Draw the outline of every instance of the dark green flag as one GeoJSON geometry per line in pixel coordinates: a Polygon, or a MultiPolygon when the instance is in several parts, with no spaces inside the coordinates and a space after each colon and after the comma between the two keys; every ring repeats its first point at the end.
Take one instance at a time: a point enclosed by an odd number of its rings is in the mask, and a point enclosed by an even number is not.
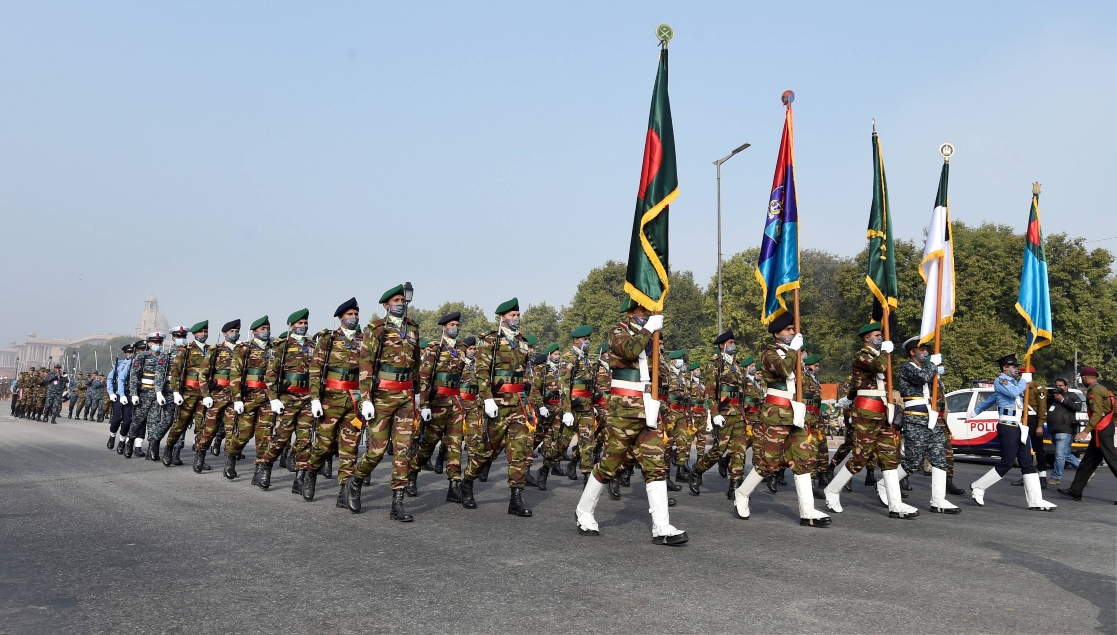
{"type": "Polygon", "coordinates": [[[668,51],[662,48],[652,100],[647,134],[624,288],[634,301],[652,311],[662,311],[665,297],[668,292],[668,206],[679,194],[674,141],[668,92],[668,51]]]}
{"type": "Polygon", "coordinates": [[[889,312],[895,310],[898,305],[896,266],[891,219],[884,165],[878,136],[874,129],[872,136],[874,181],[872,203],[867,231],[869,242],[866,283],[876,298],[876,307],[874,311],[874,318],[879,319],[882,314],[882,308],[886,307],[889,312]]]}

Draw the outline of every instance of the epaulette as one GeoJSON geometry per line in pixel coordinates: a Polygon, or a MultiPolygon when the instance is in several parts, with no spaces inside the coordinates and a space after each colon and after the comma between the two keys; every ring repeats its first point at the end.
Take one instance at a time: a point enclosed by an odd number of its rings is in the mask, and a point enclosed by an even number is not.
{"type": "Polygon", "coordinates": [[[317,338],[321,337],[330,333],[334,329],[328,328],[323,328],[314,336],[317,338]]]}

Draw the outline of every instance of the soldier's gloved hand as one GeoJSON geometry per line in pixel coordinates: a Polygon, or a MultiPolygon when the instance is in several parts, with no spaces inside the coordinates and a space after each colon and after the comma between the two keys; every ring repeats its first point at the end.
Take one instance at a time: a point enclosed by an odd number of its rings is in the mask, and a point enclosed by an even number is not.
{"type": "Polygon", "coordinates": [[[112,393],[110,393],[109,396],[109,398],[111,402],[116,402],[117,400],[117,395],[112,393]]]}
{"type": "Polygon", "coordinates": [[[490,398],[484,400],[484,410],[486,415],[491,418],[497,416],[499,411],[495,400],[490,398]]]}
{"type": "Polygon", "coordinates": [[[931,354],[930,359],[931,363],[937,366],[942,366],[942,354],[931,354]]]}
{"type": "Polygon", "coordinates": [[[432,417],[432,413],[430,408],[422,408],[420,412],[421,417],[424,422],[429,422],[432,417]]]}
{"type": "Polygon", "coordinates": [[[322,417],[324,413],[320,400],[314,399],[311,403],[311,412],[313,417],[318,418],[322,417]]]}
{"type": "Polygon", "coordinates": [[[233,403],[235,412],[238,414],[243,414],[244,410],[244,405],[243,401],[238,400],[233,403]]]}
{"type": "Polygon", "coordinates": [[[835,404],[837,408],[841,410],[848,409],[854,403],[847,397],[841,397],[835,404]]]}
{"type": "Polygon", "coordinates": [[[880,348],[882,353],[888,354],[892,353],[894,349],[894,345],[892,341],[883,341],[880,348]]]}
{"type": "Polygon", "coordinates": [[[967,411],[966,415],[966,419],[971,419],[975,418],[978,414],[976,410],[974,408],[971,408],[967,411]]]}
{"type": "Polygon", "coordinates": [[[706,425],[705,431],[710,434],[713,430],[713,426],[712,424],[709,420],[706,425]]]}
{"type": "Polygon", "coordinates": [[[803,337],[801,333],[797,333],[792,340],[788,345],[793,351],[798,351],[802,348],[803,344],[803,337]]]}
{"type": "Polygon", "coordinates": [[[719,415],[713,417],[712,422],[715,426],[720,427],[724,427],[725,417],[719,414],[719,415]]]}
{"type": "Polygon", "coordinates": [[[140,399],[138,395],[136,395],[131,397],[132,404],[137,406],[140,400],[140,399]]]}
{"type": "Polygon", "coordinates": [[[180,393],[176,391],[173,394],[173,400],[176,405],[180,405],[184,403],[184,399],[180,393]]]}
{"type": "Polygon", "coordinates": [[[375,415],[375,408],[373,403],[369,401],[361,401],[361,409],[362,417],[367,421],[372,419],[375,415]]]}
{"type": "Polygon", "coordinates": [[[213,407],[213,403],[214,403],[212,398],[208,396],[203,398],[202,403],[203,406],[208,409],[213,407]]]}
{"type": "Polygon", "coordinates": [[[1026,372],[1021,374],[1021,381],[1024,383],[1031,383],[1033,379],[1033,374],[1029,372],[1026,372]]]}
{"type": "Polygon", "coordinates": [[[158,404],[158,405],[162,406],[166,404],[166,399],[162,392],[157,392],[156,396],[156,400],[158,404]]]}
{"type": "Polygon", "coordinates": [[[653,333],[662,329],[664,322],[664,318],[662,314],[650,315],[643,328],[648,331],[653,333]]]}
{"type": "Polygon", "coordinates": [[[550,413],[548,408],[545,407],[547,406],[541,406],[538,411],[540,415],[541,416],[545,418],[548,417],[550,413]]]}
{"type": "Polygon", "coordinates": [[[945,369],[943,366],[939,366],[938,365],[937,370],[938,375],[944,375],[945,373],[945,369]]]}
{"type": "Polygon", "coordinates": [[[573,426],[574,422],[574,417],[572,413],[568,412],[563,414],[562,419],[563,424],[568,427],[573,426]]]}
{"type": "Polygon", "coordinates": [[[279,399],[271,399],[270,402],[270,407],[271,411],[275,414],[282,414],[284,410],[284,407],[282,403],[279,399]]]}

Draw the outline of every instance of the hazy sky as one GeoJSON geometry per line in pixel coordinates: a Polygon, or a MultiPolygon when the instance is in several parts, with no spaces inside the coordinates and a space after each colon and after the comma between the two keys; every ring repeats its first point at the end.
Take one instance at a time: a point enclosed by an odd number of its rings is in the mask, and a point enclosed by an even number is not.
{"type": "Polygon", "coordinates": [[[0,282],[0,342],[25,336],[75,337],[98,332],[131,332],[151,291],[173,324],[285,315],[307,305],[315,328],[326,325],[336,305],[354,294],[370,310],[383,289],[410,279],[420,308],[460,299],[491,309],[510,296],[562,305],[591,266],[626,257],[656,60],[655,25],[672,24],[670,86],[682,193],[671,209],[671,265],[706,282],[716,267],[715,160],[745,141],[753,146],[722,167],[724,250],[727,255],[758,244],[782,126],[781,91],[795,89],[796,151],[802,246],[851,255],[862,249],[871,192],[870,120],[875,116],[885,156],[897,237],[919,239],[930,216],[944,141],[955,143],[950,193],[954,218],[971,224],[985,220],[1025,227],[1032,181],[1041,181],[1044,230],[1100,238],[1117,235],[1112,189],[1117,141],[1117,5],[1110,3],[858,3],[583,3],[7,2],[0,5],[0,221],[6,273],[0,282]]]}

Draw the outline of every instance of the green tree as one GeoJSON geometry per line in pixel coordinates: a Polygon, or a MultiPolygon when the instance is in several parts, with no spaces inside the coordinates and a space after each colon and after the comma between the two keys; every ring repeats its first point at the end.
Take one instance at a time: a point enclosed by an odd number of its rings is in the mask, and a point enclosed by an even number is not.
{"type": "Polygon", "coordinates": [[[663,336],[669,349],[694,349],[700,347],[703,341],[702,336],[708,317],[704,309],[704,291],[695,281],[692,271],[669,272],[670,289],[665,303],[663,336]]]}
{"type": "Polygon", "coordinates": [[[609,260],[604,265],[592,269],[579,284],[570,304],[563,308],[559,332],[567,333],[584,324],[590,325],[595,329],[592,341],[594,346],[606,339],[608,332],[622,319],[619,310],[623,301],[627,297],[623,290],[626,270],[626,265],[618,261],[609,260]]]}
{"type": "MultiPolygon", "coordinates": [[[[96,370],[106,374],[111,370],[115,359],[122,356],[121,347],[135,342],[139,338],[130,336],[120,336],[111,339],[106,344],[92,345],[87,344],[79,347],[69,347],[65,349],[64,354],[68,372],[73,365],[73,355],[76,351],[80,358],[81,372],[96,370]]],[[[60,360],[54,360],[60,363],[60,360]]]]}
{"type": "Polygon", "coordinates": [[[538,338],[536,350],[541,352],[552,344],[557,342],[561,346],[568,338],[568,332],[560,329],[563,314],[562,310],[558,309],[545,302],[539,304],[529,305],[522,314],[521,323],[521,332],[533,335],[538,338]]]}
{"type": "Polygon", "coordinates": [[[469,305],[462,301],[444,302],[435,310],[418,309],[413,307],[409,309],[409,316],[418,323],[421,337],[433,339],[440,336],[442,327],[438,325],[438,320],[447,313],[456,312],[461,312],[461,327],[458,339],[462,339],[470,335],[477,336],[495,329],[496,324],[485,316],[484,310],[476,305],[469,305]]]}

